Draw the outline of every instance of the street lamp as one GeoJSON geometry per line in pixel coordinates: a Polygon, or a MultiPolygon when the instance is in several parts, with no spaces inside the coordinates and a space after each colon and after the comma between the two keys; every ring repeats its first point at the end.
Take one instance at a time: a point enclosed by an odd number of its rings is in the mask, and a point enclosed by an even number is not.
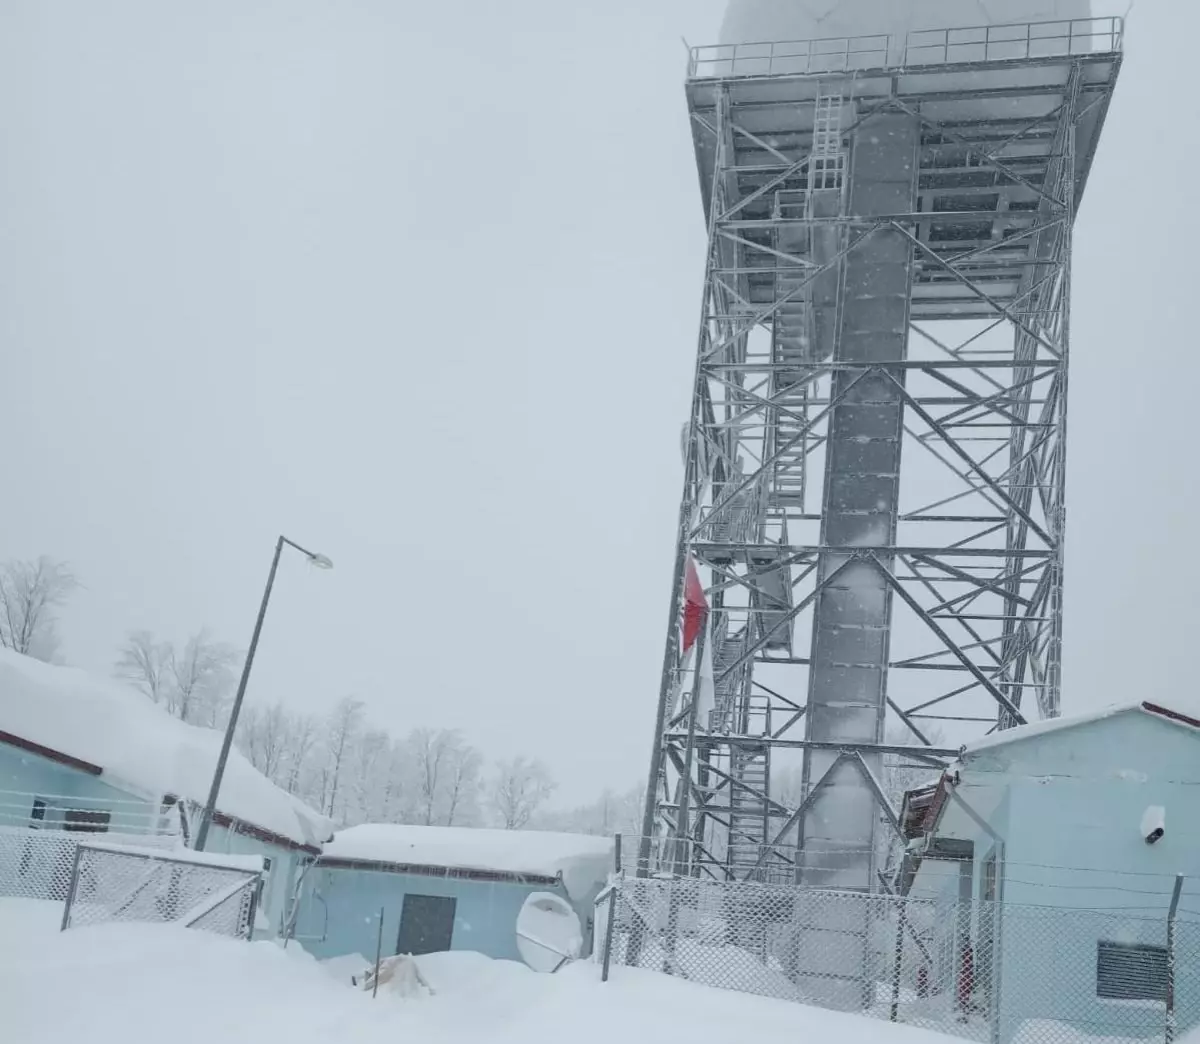
{"type": "Polygon", "coordinates": [[[233,742],[236,727],[274,582],[281,554],[285,544],[302,553],[314,567],[331,570],[333,563],[327,556],[311,552],[281,535],[277,541],[265,589],[226,730],[207,801],[203,811],[196,837],[194,848],[198,851],[204,850],[215,809],[228,758],[233,742]]]}

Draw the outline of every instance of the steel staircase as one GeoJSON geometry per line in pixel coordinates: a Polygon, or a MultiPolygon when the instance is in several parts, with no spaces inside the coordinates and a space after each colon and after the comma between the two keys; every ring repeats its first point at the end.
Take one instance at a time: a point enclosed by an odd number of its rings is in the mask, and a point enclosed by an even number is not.
{"type": "Polygon", "coordinates": [[[775,243],[779,253],[800,259],[794,263],[779,258],[776,276],[776,301],[784,301],[775,314],[773,334],[774,377],[772,395],[778,421],[776,444],[768,450],[780,454],[774,465],[771,501],[775,507],[802,506],[806,495],[808,438],[789,444],[801,434],[808,419],[811,365],[832,353],[835,316],[827,304],[836,298],[836,272],[814,278],[814,269],[829,262],[838,252],[837,234],[810,222],[839,214],[846,180],[847,158],[841,128],[844,99],[841,93],[821,92],[816,100],[812,151],[805,169],[806,183],[803,188],[783,188],[775,194],[775,218],[781,222],[775,243]]]}

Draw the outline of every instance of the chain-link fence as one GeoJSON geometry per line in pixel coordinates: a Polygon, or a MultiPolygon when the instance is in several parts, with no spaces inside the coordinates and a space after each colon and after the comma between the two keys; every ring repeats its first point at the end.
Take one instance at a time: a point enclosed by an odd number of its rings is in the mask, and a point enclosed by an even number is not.
{"type": "MultiPolygon", "coordinates": [[[[77,845],[91,836],[88,832],[0,826],[0,896],[40,900],[63,901],[67,896],[77,845]]],[[[106,833],[105,837],[118,844],[170,848],[177,844],[176,837],[159,835],[106,833]]]]}
{"type": "Polygon", "coordinates": [[[596,903],[597,958],[606,964],[649,968],[708,985],[859,1013],[992,1044],[1075,1044],[1097,1038],[1169,1042],[1200,1023],[1200,912],[1179,911],[1177,918],[1145,911],[1072,909],[964,900],[959,902],[811,890],[740,882],[708,882],[690,878],[638,878],[621,875],[596,903]]]}
{"type": "Polygon", "coordinates": [[[66,894],[63,928],[118,921],[127,922],[172,923],[241,938],[250,938],[262,879],[262,862],[252,857],[213,857],[186,851],[169,852],[86,843],[77,845],[66,894]]]}

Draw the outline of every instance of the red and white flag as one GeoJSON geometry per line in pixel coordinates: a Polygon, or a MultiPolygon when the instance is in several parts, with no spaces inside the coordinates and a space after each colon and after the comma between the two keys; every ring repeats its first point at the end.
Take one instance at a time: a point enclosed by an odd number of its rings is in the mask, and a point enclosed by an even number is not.
{"type": "Polygon", "coordinates": [[[686,566],[685,575],[683,622],[683,654],[689,654],[695,644],[708,612],[708,604],[696,566],[694,558],[689,555],[686,566]]]}
{"type": "Polygon", "coordinates": [[[700,634],[704,629],[704,639],[700,662],[696,666],[696,675],[693,687],[697,702],[697,724],[702,728],[706,728],[708,711],[714,707],[714,675],[709,607],[694,559],[690,555],[686,563],[683,617],[683,672],[685,676],[692,667],[700,634]]]}

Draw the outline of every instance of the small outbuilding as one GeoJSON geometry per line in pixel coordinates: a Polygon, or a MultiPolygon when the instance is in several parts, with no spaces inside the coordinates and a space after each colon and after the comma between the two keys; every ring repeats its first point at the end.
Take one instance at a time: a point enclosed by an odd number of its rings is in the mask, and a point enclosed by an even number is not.
{"type": "Polygon", "coordinates": [[[602,837],[530,831],[368,824],[339,831],[301,881],[293,937],[321,960],[355,954],[370,962],[382,938],[383,957],[469,949],[497,959],[521,960],[538,970],[551,970],[562,961],[591,951],[593,904],[613,868],[614,841],[602,837]]]}
{"type": "MultiPolygon", "coordinates": [[[[49,665],[0,647],[0,895],[59,900],[64,898],[75,839],[101,834],[106,841],[136,845],[189,846],[214,773],[222,739],[220,732],[183,723],[131,687],[72,668],[49,665]]],[[[260,856],[268,870],[260,903],[260,932],[274,935],[282,929],[298,874],[333,834],[332,823],[259,773],[239,752],[230,755],[207,846],[210,853],[260,856]]]]}
{"type": "Polygon", "coordinates": [[[999,1041],[1014,1040],[1031,1019],[1069,1026],[1080,1034],[1143,1039],[1162,1035],[1170,997],[1180,1032],[1200,1022],[1200,718],[1151,702],[1140,702],[1095,713],[1014,728],[968,746],[937,782],[908,793],[900,818],[908,843],[899,883],[904,893],[955,914],[932,919],[948,940],[933,940],[932,951],[954,957],[924,971],[969,1016],[991,1020],[999,1041]]]}

